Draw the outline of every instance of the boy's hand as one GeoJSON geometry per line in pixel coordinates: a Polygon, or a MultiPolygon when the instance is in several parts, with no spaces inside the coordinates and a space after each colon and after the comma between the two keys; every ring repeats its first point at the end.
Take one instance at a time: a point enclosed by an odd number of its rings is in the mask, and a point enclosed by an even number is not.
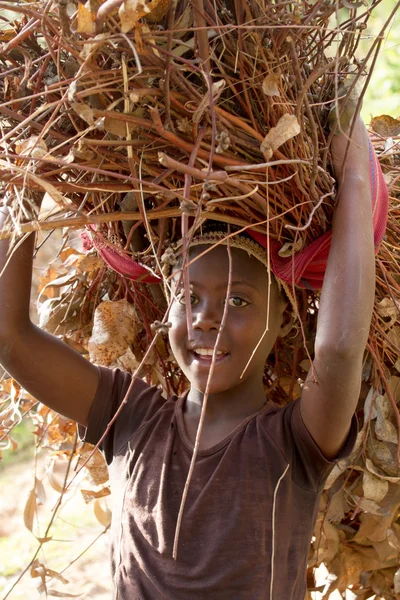
{"type": "Polygon", "coordinates": [[[344,179],[352,176],[361,177],[369,177],[369,138],[368,133],[362,119],[358,116],[355,121],[352,132],[350,127],[347,132],[335,135],[332,141],[331,148],[332,163],[335,176],[339,185],[343,183],[344,179]]]}

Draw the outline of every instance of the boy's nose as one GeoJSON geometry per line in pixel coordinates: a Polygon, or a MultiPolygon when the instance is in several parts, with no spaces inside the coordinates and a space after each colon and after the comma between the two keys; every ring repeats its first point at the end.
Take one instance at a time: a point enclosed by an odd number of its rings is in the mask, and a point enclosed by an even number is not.
{"type": "Polygon", "coordinates": [[[220,326],[222,317],[222,313],[220,307],[213,306],[208,302],[196,311],[193,311],[193,328],[202,330],[206,331],[214,329],[218,330],[220,326]]]}

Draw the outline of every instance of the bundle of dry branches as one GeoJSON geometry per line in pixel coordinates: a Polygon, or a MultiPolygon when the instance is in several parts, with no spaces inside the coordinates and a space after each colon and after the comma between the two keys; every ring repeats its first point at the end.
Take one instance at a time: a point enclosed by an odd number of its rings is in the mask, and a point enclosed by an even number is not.
{"type": "MultiPolygon", "coordinates": [[[[184,390],[185,380],[170,353],[162,325],[166,306],[162,285],[121,278],[102,258],[101,249],[109,249],[114,256],[143,265],[152,275],[162,277],[166,248],[208,218],[263,232],[282,243],[282,254],[290,256],[330,229],[336,186],[330,170],[330,121],[340,109],[343,128],[359,104],[392,14],[362,61],[355,54],[369,18],[379,1],[367,8],[349,0],[286,1],[183,0],[117,1],[71,3],[47,1],[11,5],[16,13],[1,32],[1,174],[5,203],[10,212],[9,227],[0,234],[17,240],[28,231],[63,228],[64,236],[57,267],[51,266],[41,284],[41,325],[99,364],[119,366],[164,387],[167,394],[184,390]],[[57,207],[39,220],[28,217],[26,203],[44,194],[50,195],[57,207]],[[70,242],[72,230],[86,226],[85,251],[70,242]]],[[[336,578],[323,597],[350,586],[366,599],[372,592],[383,598],[400,598],[400,571],[396,571],[400,542],[399,412],[400,287],[398,157],[390,119],[374,118],[376,146],[392,196],[387,233],[378,254],[376,303],[364,370],[358,416],[365,421],[352,457],[337,467],[328,482],[310,556],[310,590],[312,570],[323,561],[336,578]]],[[[265,383],[271,398],[282,404],[295,398],[309,367],[318,310],[318,294],[303,290],[299,331],[278,344],[266,367],[265,383]]],[[[59,424],[55,422],[54,444],[66,443],[59,424]]],[[[8,400],[9,382],[2,387],[5,407],[15,406],[15,399],[8,400]]],[[[4,438],[10,440],[11,409],[2,430],[4,438]]],[[[32,410],[32,398],[18,404],[22,412],[32,410]]],[[[70,439],[66,453],[80,452],[70,439]]],[[[4,0],[0,8],[12,8],[4,0]]]]}

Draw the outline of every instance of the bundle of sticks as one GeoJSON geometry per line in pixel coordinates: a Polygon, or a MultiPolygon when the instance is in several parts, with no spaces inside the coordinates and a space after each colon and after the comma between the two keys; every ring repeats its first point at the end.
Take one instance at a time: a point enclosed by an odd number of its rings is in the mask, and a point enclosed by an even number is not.
{"type": "MultiPolygon", "coordinates": [[[[128,0],[69,4],[49,1],[12,5],[1,0],[0,7],[14,10],[0,34],[2,41],[0,170],[4,197],[11,213],[9,225],[0,235],[17,241],[25,232],[64,230],[58,277],[47,282],[42,291],[41,325],[98,363],[128,369],[164,387],[167,393],[183,391],[186,382],[169,350],[166,336],[159,335],[149,354],[148,349],[164,318],[168,248],[210,219],[266,234],[276,245],[278,256],[289,260],[330,231],[336,192],[330,159],[330,144],[336,127],[346,129],[354,112],[358,110],[390,18],[361,60],[357,52],[370,16],[380,3],[369,6],[348,0],[289,1],[185,0],[128,0]],[[126,317],[135,324],[112,353],[96,343],[96,328],[126,317]],[[47,194],[56,206],[39,220],[28,216],[25,202],[47,194]],[[71,242],[76,229],[84,229],[82,248],[71,242]]],[[[390,190],[391,200],[386,233],[378,251],[376,302],[364,370],[360,415],[368,405],[369,414],[354,454],[329,481],[310,561],[310,569],[323,562],[338,575],[335,585],[342,591],[350,585],[396,598],[394,547],[400,548],[400,532],[396,523],[399,493],[397,384],[399,375],[400,329],[398,315],[400,303],[398,157],[393,139],[376,133],[372,139],[390,190]],[[386,532],[378,540],[370,519],[383,516],[397,541],[386,532]],[[375,572],[366,580],[359,579],[362,571],[375,572]],[[372,535],[361,534],[366,522],[372,535]],[[352,568],[356,554],[361,569],[352,568]],[[391,432],[382,431],[382,418],[391,432]]],[[[266,366],[265,383],[270,398],[281,405],[295,398],[309,367],[318,310],[318,289],[301,289],[289,278],[288,284],[300,300],[298,332],[278,343],[266,366]]]]}

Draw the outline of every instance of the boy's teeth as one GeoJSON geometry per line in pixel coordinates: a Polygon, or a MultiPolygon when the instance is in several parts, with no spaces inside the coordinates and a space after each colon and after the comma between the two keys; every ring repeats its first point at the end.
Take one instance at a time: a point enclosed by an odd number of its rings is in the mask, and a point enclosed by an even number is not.
{"type": "MultiPolygon", "coordinates": [[[[211,349],[206,349],[196,348],[195,351],[196,354],[204,356],[212,356],[213,354],[213,350],[211,349]]],[[[222,353],[221,351],[217,351],[217,355],[223,354],[222,353]]]]}

